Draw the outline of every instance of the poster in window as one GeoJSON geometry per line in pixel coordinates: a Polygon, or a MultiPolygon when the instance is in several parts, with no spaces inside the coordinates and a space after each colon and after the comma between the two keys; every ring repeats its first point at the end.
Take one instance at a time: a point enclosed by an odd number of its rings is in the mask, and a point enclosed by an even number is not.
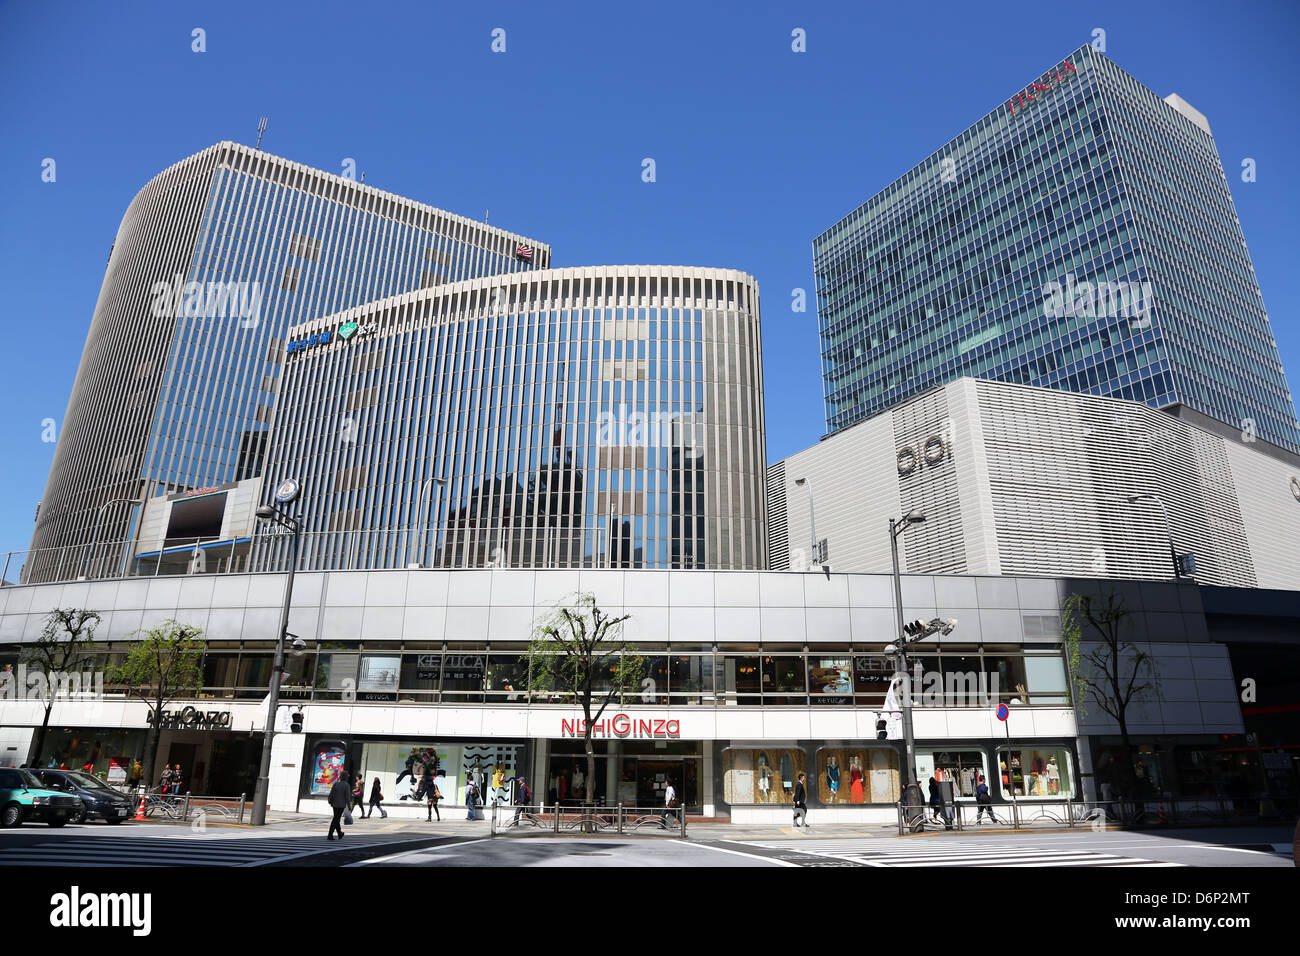
{"type": "Polygon", "coordinates": [[[333,785],[340,777],[343,771],[345,756],[343,748],[335,744],[317,746],[313,765],[311,791],[312,795],[327,795],[333,785]]]}
{"type": "Polygon", "coordinates": [[[395,692],[398,687],[398,677],[400,670],[400,657],[368,655],[362,658],[357,690],[377,692],[395,692]]]}

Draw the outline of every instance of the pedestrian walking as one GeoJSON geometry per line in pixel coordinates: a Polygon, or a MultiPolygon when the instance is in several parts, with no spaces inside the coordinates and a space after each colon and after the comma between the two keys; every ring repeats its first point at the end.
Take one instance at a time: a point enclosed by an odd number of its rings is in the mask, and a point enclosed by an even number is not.
{"type": "Polygon", "coordinates": [[[165,764],[159,780],[159,793],[165,795],[170,793],[171,789],[173,774],[172,769],[170,764],[165,764]]]}
{"type": "Polygon", "coordinates": [[[942,818],[942,799],[937,779],[933,776],[929,778],[928,788],[929,800],[929,807],[931,815],[931,822],[940,822],[942,818]]]}
{"type": "Polygon", "coordinates": [[[465,798],[467,810],[467,820],[474,821],[476,816],[477,788],[472,777],[467,782],[465,790],[465,798]]]}
{"type": "Polygon", "coordinates": [[[351,789],[348,784],[346,775],[341,774],[332,786],[328,796],[328,803],[332,810],[332,819],[326,840],[333,840],[336,830],[341,841],[344,833],[341,822],[344,813],[351,805],[351,789]]]}
{"type": "Polygon", "coordinates": [[[382,804],[384,797],[382,792],[380,779],[376,777],[373,782],[369,802],[369,812],[368,816],[372,816],[377,807],[383,818],[387,818],[387,814],[382,804]]]}
{"type": "Polygon", "coordinates": [[[992,822],[998,824],[999,822],[994,814],[991,796],[987,783],[983,775],[979,775],[976,790],[976,799],[978,809],[976,823],[981,822],[984,814],[987,812],[992,822]]]}
{"type": "Polygon", "coordinates": [[[801,771],[798,775],[793,794],[794,826],[799,827],[810,828],[806,823],[807,810],[806,801],[806,774],[801,771]]]}
{"type": "Polygon", "coordinates": [[[665,786],[665,804],[663,812],[661,816],[661,826],[666,829],[670,815],[676,820],[676,814],[675,812],[679,805],[677,794],[670,779],[665,786]]]}
{"type": "Polygon", "coordinates": [[[355,774],[353,784],[351,790],[351,802],[348,809],[356,809],[360,811],[361,819],[365,819],[364,784],[364,776],[359,772],[355,774]]]}
{"type": "Polygon", "coordinates": [[[180,764],[177,762],[174,766],[172,780],[172,788],[171,792],[175,795],[179,795],[181,791],[183,783],[183,777],[180,764]]]}
{"type": "Polygon", "coordinates": [[[531,791],[524,777],[518,777],[516,781],[515,796],[516,811],[511,826],[518,826],[521,814],[525,815],[531,823],[539,823],[530,810],[532,796],[531,791]]]}

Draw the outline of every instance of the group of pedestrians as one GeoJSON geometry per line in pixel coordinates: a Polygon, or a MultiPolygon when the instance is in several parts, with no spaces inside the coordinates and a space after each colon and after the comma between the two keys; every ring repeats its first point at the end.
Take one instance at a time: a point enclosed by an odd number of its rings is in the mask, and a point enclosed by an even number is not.
{"type": "MultiPolygon", "coordinates": [[[[344,823],[352,823],[351,810],[358,809],[360,819],[369,819],[377,810],[384,820],[388,815],[383,805],[384,796],[380,779],[374,777],[367,803],[365,795],[364,778],[360,773],[353,775],[341,774],[332,786],[328,798],[333,815],[327,839],[333,840],[335,832],[342,840],[344,823]]],[[[427,822],[441,821],[439,806],[444,797],[432,772],[421,775],[415,794],[415,801],[425,801],[427,811],[426,818],[427,822]]],[[[483,819],[478,812],[478,794],[475,786],[471,780],[466,787],[467,820],[483,819]]],[[[531,800],[531,792],[520,776],[516,793],[516,822],[531,800]]],[[[529,813],[529,819],[536,819],[529,813]]]]}
{"type": "MultiPolygon", "coordinates": [[[[943,822],[946,829],[951,830],[953,821],[951,805],[944,802],[942,791],[936,778],[932,776],[929,780],[929,804],[932,822],[943,822]]],[[[801,772],[798,776],[793,795],[794,827],[811,828],[807,823],[807,801],[806,774],[801,772]]],[[[975,794],[978,811],[975,823],[981,823],[986,812],[992,823],[1001,824],[993,812],[993,801],[985,778],[982,774],[977,776],[977,784],[975,794]]],[[[669,800],[676,798],[670,783],[667,790],[669,800]]]]}
{"type": "Polygon", "coordinates": [[[159,788],[159,793],[163,795],[179,796],[184,781],[180,763],[165,765],[160,777],[159,788]]]}

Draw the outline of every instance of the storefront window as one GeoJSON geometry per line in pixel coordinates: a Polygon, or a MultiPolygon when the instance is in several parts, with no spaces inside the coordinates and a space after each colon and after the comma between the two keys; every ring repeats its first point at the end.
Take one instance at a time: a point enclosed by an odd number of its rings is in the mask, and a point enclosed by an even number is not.
{"type": "Polygon", "coordinates": [[[1068,706],[1070,700],[1065,663],[1060,653],[1048,655],[1025,655],[1024,662],[1027,690],[1030,698],[1024,702],[1040,706],[1049,705],[1068,706]]]}
{"type": "Polygon", "coordinates": [[[1030,705],[1032,701],[1027,684],[1023,657],[1002,654],[984,655],[984,668],[990,675],[990,682],[996,674],[999,699],[1003,702],[1019,701],[1020,705],[1030,705]]]}
{"type": "Polygon", "coordinates": [[[756,705],[761,703],[761,685],[760,658],[755,655],[728,655],[722,659],[725,703],[729,705],[756,705]]]}
{"type": "Polygon", "coordinates": [[[1134,782],[1132,796],[1147,797],[1166,792],[1171,789],[1164,767],[1164,749],[1160,745],[1149,742],[1133,744],[1133,768],[1131,773],[1125,770],[1123,748],[1115,744],[1095,748],[1094,763],[1094,775],[1099,792],[1104,784],[1110,785],[1108,791],[1112,796],[1120,794],[1128,795],[1130,790],[1126,782],[1131,778],[1134,782]]]}
{"type": "Polygon", "coordinates": [[[854,657],[854,689],[858,696],[857,704],[867,706],[882,706],[895,669],[892,662],[882,654],[876,655],[858,655],[854,657]]]}
{"type": "Polygon", "coordinates": [[[817,793],[822,803],[829,806],[877,803],[896,803],[899,798],[899,764],[896,750],[884,748],[823,748],[818,751],[817,793]]]}
{"type": "Polygon", "coordinates": [[[969,751],[917,751],[917,771],[923,791],[928,793],[927,784],[931,777],[941,782],[948,781],[953,784],[954,794],[961,798],[975,799],[979,776],[984,776],[987,783],[987,757],[981,750],[969,751]]]}
{"type": "Polygon", "coordinates": [[[400,654],[364,654],[361,656],[357,688],[359,701],[390,701],[395,699],[401,667],[400,654]]]}
{"type": "Polygon", "coordinates": [[[669,690],[673,697],[673,703],[698,704],[702,694],[712,695],[712,656],[690,655],[688,656],[674,656],[669,659],[669,690]]]}
{"type": "Polygon", "coordinates": [[[630,695],[632,702],[649,704],[668,703],[669,673],[668,657],[661,655],[643,653],[642,656],[645,663],[645,667],[638,694],[630,695]]]}
{"type": "Polygon", "coordinates": [[[443,655],[442,670],[442,700],[453,702],[465,702],[482,703],[487,656],[485,651],[460,651],[443,655]]]}
{"type": "Polygon", "coordinates": [[[203,662],[203,689],[200,694],[201,697],[220,697],[225,698],[234,696],[234,689],[237,685],[239,653],[206,653],[203,662]]]}
{"type": "Polygon", "coordinates": [[[345,692],[355,692],[360,657],[358,653],[325,652],[320,654],[316,674],[316,700],[343,700],[345,692]]]}
{"type": "Polygon", "coordinates": [[[483,803],[509,803],[512,798],[514,781],[526,766],[524,744],[488,743],[447,744],[430,741],[367,742],[362,748],[360,771],[366,781],[367,796],[375,778],[379,779],[386,805],[414,802],[421,775],[431,768],[442,800],[454,804],[464,805],[466,783],[473,778],[483,803]]]}
{"type": "Polygon", "coordinates": [[[805,756],[803,750],[776,747],[759,749],[727,748],[724,752],[724,801],[734,805],[790,803],[793,798],[793,789],[798,773],[805,771],[805,756]]]}
{"type": "Polygon", "coordinates": [[[268,693],[273,660],[271,654],[251,654],[246,651],[240,657],[236,696],[245,699],[255,699],[263,697],[268,693]]]}
{"type": "Polygon", "coordinates": [[[805,666],[803,657],[766,655],[762,659],[762,684],[765,703],[774,705],[805,704],[805,666]]]}
{"type": "Polygon", "coordinates": [[[32,765],[44,769],[79,770],[94,774],[105,780],[112,774],[114,783],[127,784],[135,762],[143,758],[147,734],[146,730],[58,728],[52,725],[48,730],[41,752],[32,765]]]}
{"type": "Polygon", "coordinates": [[[851,704],[853,691],[853,674],[852,659],[847,656],[826,657],[814,654],[808,658],[808,684],[811,699],[814,705],[835,704],[851,704]]]}
{"type": "Polygon", "coordinates": [[[488,656],[488,667],[485,679],[489,702],[499,703],[522,702],[527,698],[525,694],[528,684],[528,659],[526,655],[514,654],[494,654],[488,656]]]}
{"type": "Polygon", "coordinates": [[[1059,749],[1017,749],[1009,751],[1000,751],[998,755],[1000,784],[1003,795],[1009,798],[1014,794],[1017,798],[1046,798],[1073,797],[1075,793],[1069,752],[1059,749]]]}

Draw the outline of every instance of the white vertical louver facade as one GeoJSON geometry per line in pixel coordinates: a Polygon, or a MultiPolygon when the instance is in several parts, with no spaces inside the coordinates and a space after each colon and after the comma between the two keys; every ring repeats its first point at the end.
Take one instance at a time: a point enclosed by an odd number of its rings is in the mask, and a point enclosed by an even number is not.
{"type": "MultiPolygon", "coordinates": [[[[140,499],[259,475],[282,361],[284,336],[290,325],[370,300],[479,275],[548,267],[551,249],[543,243],[238,144],[224,141],[175,165],[153,178],[129,205],[116,238],[71,397],[39,515],[24,580],[45,580],[74,574],[92,536],[100,506],[116,498],[140,499]],[[520,243],[533,249],[531,262],[515,255],[520,243]]],[[[130,507],[120,504],[106,510],[98,540],[119,541],[131,532],[130,507]]]]}
{"type": "Polygon", "coordinates": [[[291,476],[302,480],[306,567],[529,566],[759,569],[765,565],[763,397],[758,286],[750,276],[733,270],[655,266],[602,266],[547,270],[464,281],[378,301],[293,328],[267,472],[269,483],[291,476]]]}
{"type": "Polygon", "coordinates": [[[1300,589],[1300,557],[1294,545],[1300,532],[1300,457],[1273,446],[1243,444],[1138,403],[964,378],[893,408],[784,460],[786,508],[769,491],[769,527],[786,524],[787,547],[794,548],[808,538],[806,509],[795,500],[794,476],[814,480],[818,535],[829,540],[835,570],[880,572],[889,570],[887,520],[916,509],[928,518],[900,538],[905,570],[915,573],[992,573],[1165,580],[1173,575],[1166,521],[1156,501],[1128,502],[1129,496],[1153,494],[1164,500],[1176,550],[1195,554],[1198,581],[1205,584],[1300,589]]]}

